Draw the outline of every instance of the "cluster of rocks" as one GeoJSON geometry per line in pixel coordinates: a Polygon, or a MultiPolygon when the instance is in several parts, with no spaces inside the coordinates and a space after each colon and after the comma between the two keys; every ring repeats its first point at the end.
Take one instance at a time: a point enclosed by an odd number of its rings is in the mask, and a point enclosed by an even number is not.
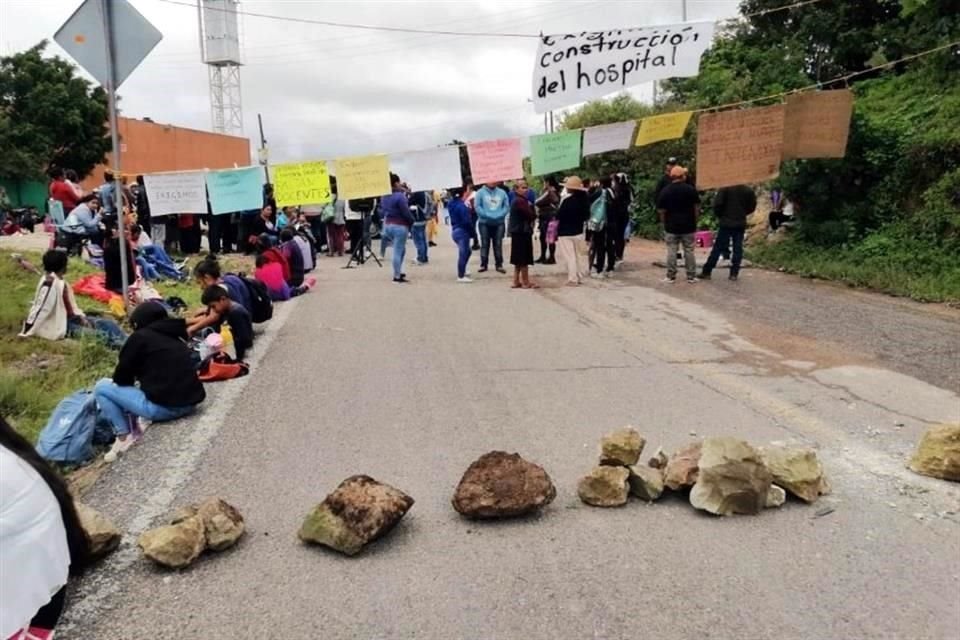
{"type": "Polygon", "coordinates": [[[942,424],[930,428],[923,436],[914,454],[908,464],[909,469],[919,474],[936,478],[960,482],[960,424],[942,424]]]}
{"type": "Polygon", "coordinates": [[[245,532],[244,518],[236,508],[219,498],[211,497],[199,503],[181,508],[170,517],[168,524],[151,529],[140,535],[137,543],[145,556],[161,566],[172,568],[183,568],[189,566],[205,551],[222,551],[234,545],[245,532]]]}
{"type": "Polygon", "coordinates": [[[305,542],[323,545],[348,555],[355,555],[365,546],[390,532],[413,505],[414,499],[402,491],[365,475],[354,475],[345,480],[307,515],[299,531],[299,538],[305,542]]]}
{"type": "Polygon", "coordinates": [[[829,486],[815,451],[809,448],[774,445],[756,448],[744,441],[729,437],[709,438],[689,444],[668,457],[659,449],[645,464],[640,461],[646,441],[636,430],[628,427],[606,435],[601,440],[599,465],[579,481],[578,494],[585,504],[602,507],[614,507],[626,504],[630,495],[646,501],[656,501],[666,491],[689,491],[689,501],[693,507],[718,515],[757,514],[764,508],[783,506],[788,493],[808,503],[829,492],[829,486]]]}

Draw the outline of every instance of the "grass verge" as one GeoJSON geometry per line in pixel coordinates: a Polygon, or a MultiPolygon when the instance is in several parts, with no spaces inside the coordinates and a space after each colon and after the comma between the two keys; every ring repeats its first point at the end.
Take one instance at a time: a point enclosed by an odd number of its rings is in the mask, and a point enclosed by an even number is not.
{"type": "MultiPolygon", "coordinates": [[[[50,341],[39,338],[21,338],[17,336],[30,307],[39,277],[21,268],[13,258],[14,252],[0,250],[0,368],[0,413],[21,433],[33,443],[55,406],[62,398],[77,390],[91,386],[100,378],[111,374],[116,362],[116,353],[95,339],[50,341]]],[[[177,296],[183,299],[191,310],[200,308],[201,290],[193,281],[183,283],[155,282],[157,290],[165,297],[177,296]]],[[[77,258],[71,258],[66,278],[70,282],[99,270],[77,258]]],[[[78,303],[85,312],[109,315],[108,306],[85,296],[77,296],[78,303]]],[[[223,259],[224,271],[251,271],[250,259],[230,256],[223,259]]],[[[41,252],[20,252],[23,258],[41,269],[41,252]]]]}

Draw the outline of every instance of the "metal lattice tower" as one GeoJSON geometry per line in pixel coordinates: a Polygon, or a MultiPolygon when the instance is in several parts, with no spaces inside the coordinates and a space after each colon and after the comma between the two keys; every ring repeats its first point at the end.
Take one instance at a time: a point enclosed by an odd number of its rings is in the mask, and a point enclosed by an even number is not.
{"type": "Polygon", "coordinates": [[[240,37],[238,25],[238,0],[198,0],[198,17],[200,24],[200,43],[203,62],[208,65],[209,87],[211,105],[212,127],[215,132],[237,135],[242,135],[243,129],[242,104],[240,74],[241,61],[240,50],[240,37]]]}

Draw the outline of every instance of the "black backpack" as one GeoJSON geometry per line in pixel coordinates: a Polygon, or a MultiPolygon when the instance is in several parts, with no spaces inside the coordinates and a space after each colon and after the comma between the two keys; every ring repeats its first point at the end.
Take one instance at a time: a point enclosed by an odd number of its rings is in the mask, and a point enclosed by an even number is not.
{"type": "Polygon", "coordinates": [[[260,281],[241,274],[241,278],[246,286],[251,300],[251,308],[249,309],[253,323],[260,323],[265,322],[271,319],[273,315],[273,303],[271,299],[266,285],[260,281]]]}

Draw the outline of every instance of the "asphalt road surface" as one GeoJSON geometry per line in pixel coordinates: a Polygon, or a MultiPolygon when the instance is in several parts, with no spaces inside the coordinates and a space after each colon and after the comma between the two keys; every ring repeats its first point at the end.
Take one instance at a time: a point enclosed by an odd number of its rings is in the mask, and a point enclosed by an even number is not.
{"type": "Polygon", "coordinates": [[[117,521],[127,534],[123,546],[75,588],[61,638],[74,639],[222,638],[425,639],[734,638],[753,639],[957,639],[960,628],[960,486],[911,474],[903,464],[921,433],[933,423],[960,420],[955,359],[932,356],[940,375],[910,375],[910,365],[934,338],[941,353],[960,348],[960,313],[830,288],[821,290],[830,307],[812,315],[819,298],[802,298],[810,283],[750,269],[738,283],[655,285],[659,273],[634,249],[634,263],[614,279],[565,289],[558,269],[541,270],[541,291],[513,291],[505,275],[485,274],[470,286],[454,283],[452,247],[435,249],[430,267],[409,267],[410,285],[393,285],[388,266],[343,271],[339,260],[322,259],[317,290],[280,308],[257,343],[250,377],[213,386],[202,415],[158,426],[100,479],[85,500],[117,521]],[[817,446],[835,491],[812,506],[794,502],[754,517],[715,518],[693,510],[682,496],[616,509],[591,508],[578,501],[575,483],[595,463],[600,435],[631,423],[648,439],[648,450],[673,450],[696,438],[731,434],[758,444],[779,441],[817,446]],[[299,543],[295,535],[304,515],[346,476],[365,473],[406,490],[418,501],[394,532],[353,559],[299,543]],[[469,462],[492,449],[516,451],[547,468],[558,488],[557,499],[538,517],[498,523],[465,522],[450,507],[452,491],[469,462]],[[134,539],[173,508],[209,495],[219,495],[242,510],[249,530],[237,547],[178,572],[158,570],[138,555],[134,539]],[[884,318],[860,318],[874,334],[861,336],[845,314],[865,305],[884,318]],[[878,347],[877,322],[897,338],[878,347]],[[818,318],[816,326],[796,320],[804,313],[818,318]]]}

